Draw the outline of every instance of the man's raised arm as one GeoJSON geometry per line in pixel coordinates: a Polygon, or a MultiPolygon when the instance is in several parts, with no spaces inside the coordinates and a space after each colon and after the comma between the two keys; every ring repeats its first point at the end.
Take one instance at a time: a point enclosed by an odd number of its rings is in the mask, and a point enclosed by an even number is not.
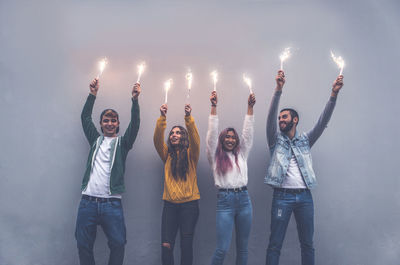
{"type": "Polygon", "coordinates": [[[91,82],[89,87],[90,89],[90,93],[83,108],[81,115],[81,120],[83,129],[86,137],[89,142],[90,145],[92,145],[100,135],[95,126],[92,120],[92,113],[94,104],[99,86],[99,80],[96,78],[91,82]]]}
{"type": "Polygon", "coordinates": [[[136,82],[132,89],[132,100],[131,115],[131,119],[123,137],[124,144],[129,148],[127,149],[131,149],[135,140],[137,136],[140,124],[140,110],[138,100],[141,90],[140,84],[136,82]]]}

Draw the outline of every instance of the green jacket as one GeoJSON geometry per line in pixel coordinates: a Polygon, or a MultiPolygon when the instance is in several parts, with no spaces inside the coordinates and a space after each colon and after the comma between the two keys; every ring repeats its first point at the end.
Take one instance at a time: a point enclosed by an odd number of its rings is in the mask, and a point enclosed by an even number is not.
{"type": "MultiPolygon", "coordinates": [[[[140,113],[138,100],[132,98],[131,119],[130,123],[123,136],[118,136],[115,142],[113,140],[111,159],[110,193],[110,195],[123,193],[125,190],[124,180],[125,164],[128,152],[132,147],[138,133],[140,122],[140,113]]],[[[86,169],[83,179],[81,189],[82,191],[86,189],[89,181],[90,176],[94,163],[97,152],[104,138],[97,130],[92,120],[92,112],[96,96],[89,94],[81,114],[81,120],[83,129],[86,137],[90,145],[90,150],[87,162],[86,169]]]]}

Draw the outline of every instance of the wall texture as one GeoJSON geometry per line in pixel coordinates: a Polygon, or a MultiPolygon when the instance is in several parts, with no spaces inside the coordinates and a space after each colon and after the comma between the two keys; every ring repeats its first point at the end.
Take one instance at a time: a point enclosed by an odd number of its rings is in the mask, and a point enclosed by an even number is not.
{"type": "MultiPolygon", "coordinates": [[[[103,108],[111,107],[120,111],[121,131],[126,128],[129,116],[131,86],[136,79],[135,65],[144,59],[149,65],[142,79],[143,92],[140,97],[141,125],[137,140],[128,157],[126,176],[127,191],[123,198],[128,235],[125,264],[160,264],[160,230],[162,202],[162,164],[152,145],[152,134],[163,98],[162,84],[169,77],[175,80],[169,96],[168,128],[175,124],[183,124],[185,96],[184,75],[189,66],[195,74],[191,102],[201,137],[202,147],[198,171],[201,211],[195,238],[195,265],[209,264],[215,245],[215,213],[216,193],[205,153],[205,138],[209,108],[209,95],[212,89],[209,73],[216,67],[221,74],[218,86],[220,127],[233,126],[240,130],[245,112],[248,92],[242,81],[242,73],[247,71],[253,78],[254,90],[257,96],[255,142],[249,158],[249,187],[254,209],[254,218],[249,248],[249,264],[264,264],[268,233],[272,189],[262,183],[269,157],[266,147],[265,126],[267,110],[274,86],[274,77],[279,65],[278,54],[287,46],[295,47],[296,51],[285,66],[287,81],[280,105],[298,108],[301,119],[300,130],[306,130],[314,125],[329,96],[331,84],[339,72],[328,55],[331,49],[344,56],[347,63],[344,73],[345,86],[339,96],[335,111],[327,129],[312,150],[319,186],[313,193],[315,204],[315,240],[317,264],[332,265],[395,265],[400,260],[400,199],[398,166],[399,158],[399,88],[398,81],[400,5],[397,1],[291,1],[287,0],[181,1],[58,1],[44,1],[26,2],[1,0],[0,5],[0,99],[1,126],[0,137],[0,265],[63,265],[78,264],[74,230],[82,176],[88,153],[88,146],[80,126],[80,112],[89,90],[88,83],[97,75],[96,62],[105,55],[110,62],[101,79],[101,85],[94,111],[95,122],[103,108]]],[[[300,264],[300,253],[295,224],[292,219],[285,241],[281,261],[282,265],[300,264]]],[[[97,264],[106,265],[108,250],[105,236],[100,229],[95,248],[97,264]]],[[[235,253],[233,243],[225,264],[234,263],[235,253]]]]}

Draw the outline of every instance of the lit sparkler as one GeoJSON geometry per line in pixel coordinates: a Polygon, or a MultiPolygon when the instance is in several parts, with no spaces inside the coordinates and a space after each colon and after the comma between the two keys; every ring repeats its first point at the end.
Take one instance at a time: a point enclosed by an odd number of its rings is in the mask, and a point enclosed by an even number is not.
{"type": "Polygon", "coordinates": [[[145,63],[144,62],[142,63],[141,64],[137,66],[138,71],[138,75],[137,82],[135,83],[140,83],[140,79],[145,67],[145,63]]]}
{"type": "Polygon", "coordinates": [[[214,86],[214,91],[216,91],[216,85],[218,81],[218,73],[216,70],[210,73],[211,77],[212,75],[214,86]]]}
{"type": "Polygon", "coordinates": [[[172,81],[172,79],[168,79],[164,84],[165,92],[165,104],[167,104],[168,96],[168,92],[172,84],[173,79],[172,81]]]}
{"type": "Polygon", "coordinates": [[[337,65],[340,70],[340,75],[342,75],[344,66],[345,64],[344,59],[340,56],[338,57],[337,58],[331,50],[331,56],[333,60],[337,65]]]}
{"type": "Polygon", "coordinates": [[[284,48],[286,49],[281,53],[280,58],[281,61],[280,70],[283,70],[283,62],[290,57],[291,53],[290,47],[286,47],[288,48],[284,48]]]}
{"type": "Polygon", "coordinates": [[[253,94],[252,86],[252,82],[250,78],[245,75],[247,74],[243,74],[243,79],[244,81],[247,85],[249,89],[250,94],[253,94]]]}
{"type": "Polygon", "coordinates": [[[108,62],[107,58],[104,57],[99,63],[99,75],[98,73],[97,79],[99,79],[99,78],[102,74],[105,68],[108,63],[108,62]]]}
{"type": "Polygon", "coordinates": [[[193,75],[190,70],[189,70],[185,77],[186,77],[187,83],[188,92],[187,96],[187,100],[189,100],[190,96],[191,86],[192,88],[193,75]]]}

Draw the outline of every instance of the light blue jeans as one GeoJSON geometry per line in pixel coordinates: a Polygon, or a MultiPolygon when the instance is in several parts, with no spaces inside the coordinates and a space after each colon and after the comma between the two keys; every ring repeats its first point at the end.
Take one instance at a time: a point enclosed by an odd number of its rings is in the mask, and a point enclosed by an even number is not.
{"type": "Polygon", "coordinates": [[[271,232],[267,252],[266,265],[278,265],[279,261],[280,253],[285,236],[287,227],[292,213],[294,213],[301,250],[301,265],[315,265],[313,241],[314,227],[314,209],[312,196],[310,190],[299,191],[284,189],[278,189],[274,188],[273,199],[271,211],[271,232]]]}
{"type": "Polygon", "coordinates": [[[230,246],[233,227],[235,227],[236,235],[236,265],[246,265],[248,256],[248,242],[252,220],[252,204],[247,190],[238,192],[230,191],[219,191],[218,195],[216,221],[217,243],[216,249],[211,262],[212,265],[222,265],[226,254],[230,246]]]}

